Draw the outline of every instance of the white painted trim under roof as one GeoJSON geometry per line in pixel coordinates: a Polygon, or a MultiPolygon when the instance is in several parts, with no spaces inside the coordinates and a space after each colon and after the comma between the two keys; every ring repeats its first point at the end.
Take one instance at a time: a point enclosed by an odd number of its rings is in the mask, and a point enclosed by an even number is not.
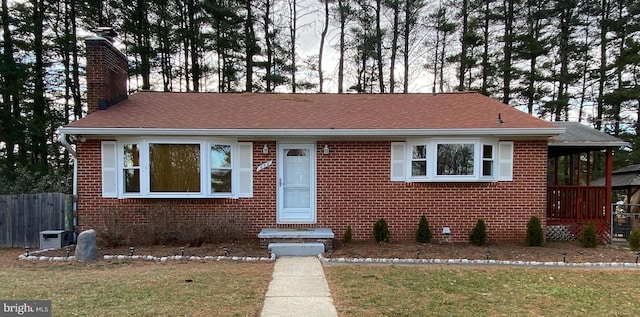
{"type": "Polygon", "coordinates": [[[534,136],[547,137],[563,133],[566,128],[504,128],[500,129],[490,128],[462,129],[177,129],[155,128],[88,128],[60,127],[59,131],[66,134],[79,135],[161,135],[166,136],[170,135],[177,136],[259,136],[307,136],[311,137],[336,136],[468,136],[473,135],[534,136]]]}

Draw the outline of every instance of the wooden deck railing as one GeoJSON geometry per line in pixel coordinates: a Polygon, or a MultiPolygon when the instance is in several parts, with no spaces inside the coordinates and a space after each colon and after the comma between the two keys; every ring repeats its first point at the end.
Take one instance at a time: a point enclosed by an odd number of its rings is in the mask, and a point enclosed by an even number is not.
{"type": "Polygon", "coordinates": [[[591,222],[598,223],[610,223],[611,217],[609,208],[606,204],[606,187],[602,186],[548,186],[547,195],[547,224],[560,224],[583,223],[591,222]]]}

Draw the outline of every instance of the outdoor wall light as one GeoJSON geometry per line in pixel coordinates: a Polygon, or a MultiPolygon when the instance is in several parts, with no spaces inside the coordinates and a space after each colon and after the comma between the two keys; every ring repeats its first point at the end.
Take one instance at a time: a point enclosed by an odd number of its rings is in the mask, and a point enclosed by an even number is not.
{"type": "Polygon", "coordinates": [[[130,246],[129,249],[129,256],[133,256],[135,248],[132,246],[130,246]]]}
{"type": "Polygon", "coordinates": [[[567,252],[562,252],[563,262],[567,263],[566,262],[567,252]]]}
{"type": "Polygon", "coordinates": [[[448,235],[451,233],[450,227],[443,227],[442,232],[443,234],[448,235]]]}
{"type": "Polygon", "coordinates": [[[329,146],[326,144],[325,144],[323,149],[323,153],[324,155],[328,155],[330,152],[329,146]]]}
{"type": "MultiPolygon", "coordinates": [[[[29,246],[25,246],[24,248],[26,253],[26,256],[29,257],[30,255],[30,248],[29,246]]],[[[637,260],[636,261],[637,263],[637,260]]]]}
{"type": "Polygon", "coordinates": [[[182,247],[181,246],[180,251],[181,256],[184,256],[185,248],[186,247],[182,247]]]}
{"type": "Polygon", "coordinates": [[[264,154],[268,154],[269,153],[269,149],[267,145],[268,144],[264,144],[262,149],[262,153],[264,154]]]}

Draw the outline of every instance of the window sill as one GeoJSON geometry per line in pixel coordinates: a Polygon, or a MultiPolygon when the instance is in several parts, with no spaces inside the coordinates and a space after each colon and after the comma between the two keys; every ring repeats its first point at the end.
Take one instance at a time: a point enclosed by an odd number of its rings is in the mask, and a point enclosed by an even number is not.
{"type": "Polygon", "coordinates": [[[430,179],[409,179],[405,182],[412,183],[491,183],[498,182],[498,179],[491,178],[481,178],[483,179],[475,178],[471,179],[467,178],[434,178],[430,179]]]}
{"type": "Polygon", "coordinates": [[[192,194],[167,194],[163,195],[122,195],[117,198],[120,199],[233,199],[238,198],[238,196],[230,195],[214,195],[192,194]]]}

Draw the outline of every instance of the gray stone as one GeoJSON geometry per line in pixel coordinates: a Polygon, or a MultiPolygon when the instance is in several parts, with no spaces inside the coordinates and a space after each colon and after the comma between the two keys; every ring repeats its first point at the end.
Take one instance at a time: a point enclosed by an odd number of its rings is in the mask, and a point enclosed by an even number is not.
{"type": "Polygon", "coordinates": [[[286,243],[269,243],[268,247],[271,251],[271,253],[279,257],[282,256],[315,256],[324,253],[324,244],[320,243],[286,243]]]}
{"type": "Polygon", "coordinates": [[[96,240],[96,232],[92,229],[81,232],[77,238],[77,243],[75,251],[75,257],[78,262],[87,262],[96,261],[98,258],[98,254],[96,240]]]}

